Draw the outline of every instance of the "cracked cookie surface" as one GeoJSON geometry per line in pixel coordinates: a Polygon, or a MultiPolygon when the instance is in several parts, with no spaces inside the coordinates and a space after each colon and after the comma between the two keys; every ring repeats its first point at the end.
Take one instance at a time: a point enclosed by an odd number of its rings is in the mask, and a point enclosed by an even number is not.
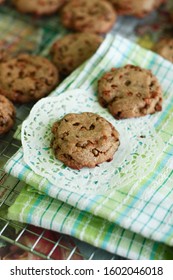
{"type": "Polygon", "coordinates": [[[104,0],[90,0],[84,1],[86,0],[72,0],[67,3],[63,8],[61,14],[61,19],[64,26],[73,30],[83,32],[89,32],[93,33],[102,34],[107,33],[113,26],[116,20],[116,13],[112,5],[106,1],[104,0]]]}
{"type": "Polygon", "coordinates": [[[162,90],[160,85],[157,79],[150,70],[144,69],[140,67],[129,64],[125,66],[120,68],[114,68],[109,72],[105,73],[98,82],[98,98],[100,103],[103,107],[107,107],[112,115],[117,119],[122,119],[127,118],[144,116],[148,114],[152,114],[158,111],[162,111],[162,90]]]}
{"type": "Polygon", "coordinates": [[[10,99],[11,101],[21,103],[26,103],[38,100],[43,97],[49,94],[59,81],[59,76],[57,68],[47,59],[43,57],[26,54],[21,54],[16,57],[7,59],[6,61],[0,63],[0,93],[10,99]]]}
{"type": "Polygon", "coordinates": [[[101,163],[112,160],[114,154],[118,148],[119,144],[120,144],[118,131],[114,128],[112,124],[102,117],[97,114],[89,112],[85,112],[80,114],[71,113],[64,116],[61,120],[54,123],[52,127],[53,138],[51,144],[56,158],[63,162],[67,166],[74,169],[80,169],[84,167],[92,168],[96,166],[101,163]]]}
{"type": "Polygon", "coordinates": [[[2,135],[6,133],[11,129],[14,124],[16,113],[15,107],[14,106],[5,96],[1,95],[0,96],[0,135],[2,135]]]}

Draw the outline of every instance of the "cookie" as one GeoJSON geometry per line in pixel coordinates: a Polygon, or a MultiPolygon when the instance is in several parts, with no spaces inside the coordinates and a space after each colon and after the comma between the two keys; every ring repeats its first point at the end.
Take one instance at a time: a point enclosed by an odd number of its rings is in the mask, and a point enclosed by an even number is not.
{"type": "Polygon", "coordinates": [[[157,79],[150,70],[144,69],[140,67],[132,65],[127,65],[120,68],[114,68],[109,72],[105,73],[98,82],[98,98],[101,105],[108,108],[110,112],[116,119],[120,119],[144,116],[148,114],[152,114],[158,111],[162,111],[162,90],[160,85],[157,79]]]}
{"type": "Polygon", "coordinates": [[[126,0],[107,0],[112,3],[116,10],[118,14],[125,15],[130,15],[142,18],[146,16],[150,13],[155,10],[162,4],[166,2],[166,0],[140,0],[142,1],[136,0],[130,0],[132,1],[126,0]]]}
{"type": "Polygon", "coordinates": [[[13,126],[15,121],[16,111],[14,106],[11,101],[8,100],[5,96],[1,95],[0,96],[0,135],[2,135],[8,132],[13,126]]]}
{"type": "Polygon", "coordinates": [[[10,99],[11,101],[21,103],[26,103],[37,100],[49,94],[55,87],[59,81],[58,71],[56,67],[49,60],[44,57],[26,54],[20,54],[14,58],[10,58],[5,61],[0,63],[0,93],[10,99]]]}
{"type": "Polygon", "coordinates": [[[51,49],[51,54],[53,63],[57,66],[59,71],[60,75],[64,77],[68,75],[85,61],[89,58],[94,54],[101,43],[102,43],[103,39],[102,37],[96,34],[86,33],[75,33],[73,34],[69,34],[60,39],[57,40],[53,45],[51,49]]]}
{"type": "Polygon", "coordinates": [[[161,38],[154,48],[154,51],[166,59],[172,62],[173,64],[173,38],[163,38],[162,40],[161,38]]]}
{"type": "Polygon", "coordinates": [[[18,10],[19,12],[26,13],[31,13],[39,16],[52,14],[53,13],[57,11],[67,0],[28,0],[30,1],[22,0],[13,0],[14,7],[15,6],[18,10]]]}
{"type": "Polygon", "coordinates": [[[97,114],[89,112],[86,112],[78,114],[72,113],[66,115],[60,120],[54,123],[52,127],[53,138],[52,143],[52,147],[56,158],[63,162],[67,166],[74,169],[80,169],[84,167],[92,168],[103,162],[108,162],[112,160],[114,154],[118,148],[120,143],[119,138],[119,134],[112,124],[102,117],[97,114]]]}
{"type": "Polygon", "coordinates": [[[108,2],[104,0],[72,0],[67,3],[62,9],[61,16],[61,20],[64,26],[68,28],[76,31],[85,32],[97,33],[98,34],[107,33],[113,26],[116,20],[116,13],[112,5],[108,2]]]}

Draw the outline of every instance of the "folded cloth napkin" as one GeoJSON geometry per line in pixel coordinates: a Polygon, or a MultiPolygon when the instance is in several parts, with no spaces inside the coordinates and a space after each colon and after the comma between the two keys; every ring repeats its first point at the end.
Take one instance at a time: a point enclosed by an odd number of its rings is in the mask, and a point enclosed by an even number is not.
{"type": "Polygon", "coordinates": [[[162,243],[152,241],[133,232],[122,228],[117,225],[106,220],[71,206],[70,205],[59,200],[53,199],[45,195],[39,194],[30,190],[25,186],[16,200],[9,210],[9,216],[11,219],[53,230],[74,236],[79,239],[95,246],[106,250],[110,252],[129,259],[144,260],[164,260],[173,259],[173,255],[172,248],[162,243]]]}
{"type": "MultiPolygon", "coordinates": [[[[128,248],[128,255],[132,258],[138,258],[140,254],[133,254],[137,243],[133,243],[134,239],[142,238],[143,245],[151,239],[156,241],[156,248],[160,242],[173,246],[173,216],[172,211],[173,205],[172,172],[171,165],[172,167],[173,141],[172,137],[173,127],[172,128],[173,99],[170,94],[173,89],[172,77],[173,65],[157,55],[140,47],[136,44],[118,35],[115,37],[109,34],[94,56],[78,69],[59,86],[50,96],[61,96],[65,90],[79,88],[96,92],[98,78],[106,71],[113,67],[118,67],[129,63],[141,66],[152,70],[159,80],[162,86],[164,94],[163,107],[163,111],[154,115],[141,118],[140,126],[143,126],[143,130],[139,131],[145,133],[148,128],[147,123],[152,127],[151,133],[157,137],[158,150],[153,143],[154,155],[150,145],[143,141],[143,147],[133,154],[133,159],[126,167],[120,166],[118,173],[121,184],[120,186],[115,180],[115,188],[112,188],[109,193],[87,195],[61,188],[61,180],[58,186],[53,184],[44,177],[34,172],[25,162],[22,148],[8,161],[5,167],[6,171],[16,177],[33,187],[36,192],[41,192],[48,196],[40,196],[35,193],[33,202],[32,196],[25,191],[18,197],[21,207],[20,209],[17,201],[9,210],[9,217],[13,219],[19,219],[31,223],[50,228],[54,225],[53,229],[63,231],[58,225],[60,217],[60,212],[52,212],[53,221],[50,227],[50,216],[46,214],[49,209],[48,200],[55,204],[62,202],[64,206],[63,210],[67,220],[72,210],[76,211],[79,215],[75,223],[80,227],[80,217],[85,213],[86,217],[92,218],[112,226],[107,231],[108,240],[105,236],[102,236],[102,244],[96,245],[108,250],[117,252],[117,245],[113,236],[114,250],[110,249],[113,245],[109,245],[108,239],[111,239],[110,235],[112,231],[112,227],[121,230],[121,234],[132,233],[131,237],[126,239],[132,244],[128,248]],[[41,197],[43,204],[45,200],[44,213],[44,223],[39,221],[35,222],[32,212],[40,209],[35,202],[38,198],[38,205],[41,197]],[[21,217],[25,211],[21,209],[23,207],[22,198],[23,194],[27,200],[27,205],[31,212],[21,217]],[[58,223],[54,222],[54,218],[58,216],[58,223]],[[153,157],[147,157],[151,153],[153,157]],[[163,142],[163,146],[159,142],[163,142]],[[132,172],[132,176],[128,175],[132,172]]],[[[74,226],[68,229],[68,233],[81,239],[74,226]]],[[[88,238],[95,246],[94,237],[94,232],[92,238],[92,231],[89,231],[88,238]]],[[[122,247],[121,256],[125,249],[127,254],[127,248],[122,247]]],[[[136,125],[138,121],[133,120],[136,125]]]]}

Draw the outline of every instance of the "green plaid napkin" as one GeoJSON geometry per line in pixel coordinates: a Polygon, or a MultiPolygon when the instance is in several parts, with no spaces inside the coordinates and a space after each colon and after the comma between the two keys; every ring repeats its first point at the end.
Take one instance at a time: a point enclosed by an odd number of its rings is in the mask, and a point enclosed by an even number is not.
{"type": "MultiPolygon", "coordinates": [[[[152,69],[153,73],[157,76],[164,90],[164,104],[162,112],[148,117],[148,121],[150,122],[164,142],[164,149],[155,167],[151,167],[151,173],[141,180],[139,175],[139,180],[132,185],[127,185],[120,189],[116,189],[107,195],[96,195],[92,196],[82,195],[64,190],[49,183],[49,181],[33,172],[25,163],[23,159],[23,152],[22,148],[6,163],[5,170],[9,173],[30,185],[38,192],[46,194],[46,196],[28,193],[25,189],[19,197],[14,205],[10,208],[9,213],[10,218],[31,223],[70,234],[97,246],[124,256],[131,258],[160,258],[151,254],[161,247],[167,248],[157,242],[161,242],[169,245],[173,245],[173,218],[172,211],[173,207],[172,170],[172,159],[173,149],[172,128],[173,99],[170,94],[173,89],[172,73],[173,69],[172,64],[153,53],[144,49],[124,38],[120,36],[116,36],[108,35],[101,46],[93,57],[63,82],[51,95],[54,96],[61,94],[67,89],[96,87],[98,78],[101,75],[112,67],[117,67],[129,63],[152,69]],[[58,223],[61,221],[67,221],[67,226],[65,230],[63,223],[58,223]],[[91,223],[90,228],[90,219],[94,219],[95,226],[91,223]],[[63,219],[59,211],[62,207],[63,219]],[[155,240],[152,247],[150,239],[155,240]],[[114,235],[114,230],[121,233],[114,235]],[[148,254],[143,253],[147,247],[148,254]],[[83,226],[87,230],[80,231],[83,226]],[[83,225],[82,221],[83,216],[85,221],[83,225]],[[35,215],[40,211],[41,215],[35,215]],[[52,204],[55,207],[53,211],[52,204]],[[105,229],[105,222],[107,226],[105,229]]],[[[161,258],[167,258],[168,256],[162,254],[161,258]]]]}
{"type": "Polygon", "coordinates": [[[129,230],[126,230],[115,224],[84,211],[82,211],[59,200],[53,199],[45,195],[42,195],[32,191],[25,187],[22,191],[13,205],[9,208],[9,218],[15,220],[31,224],[70,235],[95,246],[129,259],[146,260],[152,259],[158,260],[173,259],[173,253],[170,247],[158,242],[147,239],[129,230]]]}

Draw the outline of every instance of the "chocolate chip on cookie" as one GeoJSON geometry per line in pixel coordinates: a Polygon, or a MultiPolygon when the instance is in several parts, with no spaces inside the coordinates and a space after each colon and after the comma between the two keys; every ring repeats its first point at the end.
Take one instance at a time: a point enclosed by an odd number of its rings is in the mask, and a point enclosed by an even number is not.
{"type": "Polygon", "coordinates": [[[99,101],[102,106],[107,107],[112,115],[117,119],[129,118],[136,117],[144,116],[148,114],[152,114],[158,111],[162,111],[162,90],[160,85],[157,79],[150,70],[144,69],[140,67],[132,65],[127,65],[120,68],[114,68],[109,72],[105,73],[98,82],[98,95],[99,101]]]}
{"type": "Polygon", "coordinates": [[[163,57],[168,60],[172,62],[173,64],[173,38],[163,38],[158,41],[160,42],[157,42],[155,48],[154,46],[154,51],[156,52],[163,57]]]}
{"type": "Polygon", "coordinates": [[[155,10],[162,4],[166,2],[166,0],[130,0],[132,1],[126,0],[107,0],[112,3],[115,8],[118,14],[125,15],[130,15],[142,18],[146,16],[150,13],[155,10]]]}
{"type": "Polygon", "coordinates": [[[112,28],[116,20],[116,13],[113,7],[108,1],[102,0],[72,0],[67,3],[62,9],[61,14],[61,19],[64,26],[68,28],[76,31],[85,32],[90,32],[99,34],[106,33],[112,28]]]}
{"type": "Polygon", "coordinates": [[[13,58],[10,58],[5,61],[0,63],[0,93],[8,98],[13,102],[24,103],[35,101],[49,94],[54,87],[59,83],[59,78],[58,71],[55,65],[45,58],[44,57],[26,54],[21,54],[13,58]]]}
{"type": "Polygon", "coordinates": [[[23,13],[32,13],[39,16],[52,14],[53,13],[57,11],[58,9],[62,7],[62,5],[68,0],[27,0],[13,0],[13,3],[18,10],[19,11],[23,13]]]}
{"type": "Polygon", "coordinates": [[[93,55],[101,43],[102,43],[103,39],[102,37],[96,34],[86,33],[75,33],[73,34],[69,34],[57,40],[53,45],[51,49],[52,60],[55,65],[57,66],[61,76],[63,77],[68,75],[85,61],[93,55]]]}
{"type": "Polygon", "coordinates": [[[117,149],[120,143],[119,138],[119,134],[112,124],[102,117],[97,114],[89,112],[86,112],[78,114],[74,113],[67,114],[60,120],[54,123],[52,127],[53,138],[52,143],[52,147],[56,158],[63,162],[67,166],[74,169],[80,169],[84,167],[92,168],[103,162],[110,161],[113,159],[113,156],[117,149]]]}
{"type": "Polygon", "coordinates": [[[0,135],[2,135],[6,133],[13,127],[15,119],[16,113],[15,107],[14,106],[11,101],[10,101],[4,96],[0,95],[0,135]]]}

